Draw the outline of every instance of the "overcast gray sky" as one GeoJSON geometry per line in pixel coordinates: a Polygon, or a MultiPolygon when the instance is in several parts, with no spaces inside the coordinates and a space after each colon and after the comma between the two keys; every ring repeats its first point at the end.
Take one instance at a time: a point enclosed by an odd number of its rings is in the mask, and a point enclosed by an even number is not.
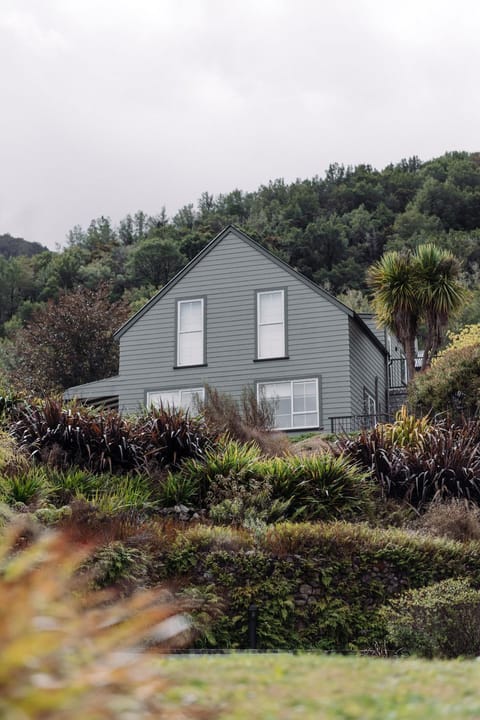
{"type": "Polygon", "coordinates": [[[54,248],[76,223],[86,227],[94,216],[109,215],[115,223],[129,212],[157,213],[164,204],[170,217],[184,204],[196,201],[202,192],[225,193],[234,189],[253,190],[272,179],[322,176],[330,163],[356,164],[366,162],[379,168],[414,154],[425,160],[451,150],[480,151],[480,95],[478,88],[480,49],[480,2],[474,0],[119,0],[0,0],[0,233],[8,232],[54,248]]]}

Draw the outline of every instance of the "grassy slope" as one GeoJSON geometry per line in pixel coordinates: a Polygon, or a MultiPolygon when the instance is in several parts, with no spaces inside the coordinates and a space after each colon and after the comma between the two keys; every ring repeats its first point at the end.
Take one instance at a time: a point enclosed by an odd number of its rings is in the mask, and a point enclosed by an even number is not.
{"type": "Polygon", "coordinates": [[[220,718],[227,720],[290,720],[294,718],[322,720],[424,720],[428,718],[448,718],[455,720],[480,718],[480,696],[478,689],[480,678],[480,663],[475,661],[430,662],[413,659],[386,659],[335,656],[246,654],[240,655],[184,657],[161,660],[163,669],[177,684],[168,694],[171,701],[182,704],[199,703],[220,708],[220,718]]]}

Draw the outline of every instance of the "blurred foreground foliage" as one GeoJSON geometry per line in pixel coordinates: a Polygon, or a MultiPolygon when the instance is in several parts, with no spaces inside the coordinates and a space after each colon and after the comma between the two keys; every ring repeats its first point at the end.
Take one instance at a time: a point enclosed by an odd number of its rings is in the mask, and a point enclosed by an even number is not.
{"type": "Polygon", "coordinates": [[[88,592],[88,574],[75,572],[89,552],[74,546],[65,534],[44,532],[31,542],[32,527],[16,523],[8,526],[0,541],[0,717],[10,720],[121,720],[161,718],[166,720],[211,717],[212,713],[197,711],[193,706],[182,709],[165,709],[163,699],[166,683],[152,659],[155,653],[168,651],[173,645],[187,642],[189,623],[179,612],[179,607],[165,591],[143,591],[125,599],[117,600],[112,591],[88,592]]]}

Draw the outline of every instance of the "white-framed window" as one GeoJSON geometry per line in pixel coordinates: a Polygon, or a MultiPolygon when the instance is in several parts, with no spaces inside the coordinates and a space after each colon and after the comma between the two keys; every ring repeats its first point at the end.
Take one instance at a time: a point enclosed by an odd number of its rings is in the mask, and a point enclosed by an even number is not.
{"type": "Polygon", "coordinates": [[[179,408],[192,412],[196,411],[198,402],[204,401],[205,397],[205,389],[202,387],[185,389],[167,390],[152,391],[147,393],[147,407],[161,407],[159,406],[179,408]]]}
{"type": "Polygon", "coordinates": [[[284,290],[273,290],[269,291],[261,291],[257,292],[257,358],[261,359],[285,357],[286,352],[285,333],[285,297],[284,290]]]}
{"type": "Polygon", "coordinates": [[[371,395],[368,391],[365,391],[365,398],[366,414],[372,416],[376,416],[377,410],[375,397],[371,395]]]}
{"type": "Polygon", "coordinates": [[[299,380],[257,383],[257,393],[259,398],[264,398],[271,403],[274,411],[275,428],[283,430],[301,428],[319,428],[319,405],[318,378],[299,380]]]}
{"type": "Polygon", "coordinates": [[[181,300],[177,302],[177,366],[185,366],[200,365],[204,363],[204,302],[203,298],[188,300],[181,300]]]}

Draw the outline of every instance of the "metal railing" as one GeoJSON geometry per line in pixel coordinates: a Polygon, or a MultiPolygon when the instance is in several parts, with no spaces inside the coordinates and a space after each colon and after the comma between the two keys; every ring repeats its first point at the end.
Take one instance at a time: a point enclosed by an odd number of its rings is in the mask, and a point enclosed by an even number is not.
{"type": "Polygon", "coordinates": [[[406,363],[404,358],[398,358],[394,359],[390,359],[388,365],[388,371],[389,389],[405,388],[407,384],[407,380],[406,363]]]}
{"type": "Polygon", "coordinates": [[[339,416],[329,417],[331,425],[331,433],[336,434],[346,434],[360,431],[364,429],[369,429],[382,422],[391,422],[392,418],[389,414],[381,413],[374,413],[376,414],[371,414],[344,416],[339,416]]]}

